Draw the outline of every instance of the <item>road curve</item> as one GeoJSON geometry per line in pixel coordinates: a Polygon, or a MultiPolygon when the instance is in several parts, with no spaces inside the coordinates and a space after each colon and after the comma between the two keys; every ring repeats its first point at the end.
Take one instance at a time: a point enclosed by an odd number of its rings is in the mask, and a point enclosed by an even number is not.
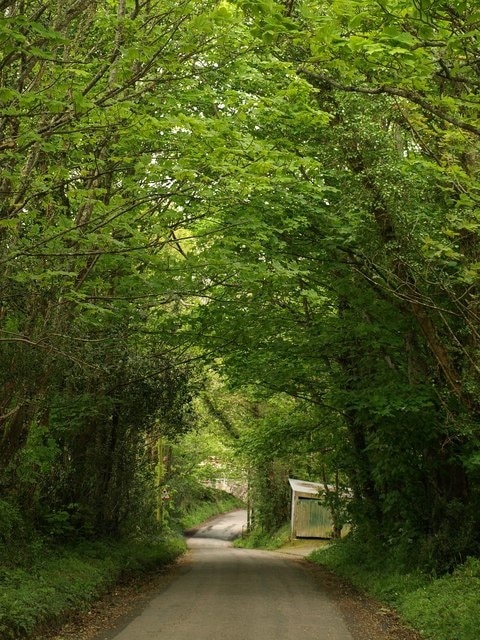
{"type": "Polygon", "coordinates": [[[333,603],[298,561],[277,553],[232,548],[230,541],[240,533],[246,517],[245,511],[236,511],[208,521],[189,541],[189,557],[176,579],[147,605],[141,614],[126,624],[122,630],[104,636],[105,640],[353,640],[344,621],[333,603]]]}

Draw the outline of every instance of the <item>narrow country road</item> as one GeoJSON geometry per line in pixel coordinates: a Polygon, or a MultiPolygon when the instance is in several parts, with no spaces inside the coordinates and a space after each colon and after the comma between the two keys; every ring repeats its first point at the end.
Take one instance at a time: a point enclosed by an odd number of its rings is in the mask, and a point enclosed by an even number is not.
{"type": "Polygon", "coordinates": [[[326,593],[322,592],[310,574],[293,558],[277,553],[232,548],[231,541],[240,533],[246,517],[246,511],[236,511],[208,521],[189,541],[189,558],[176,578],[146,606],[142,613],[128,623],[122,629],[104,636],[105,640],[353,640],[341,615],[326,593]]]}

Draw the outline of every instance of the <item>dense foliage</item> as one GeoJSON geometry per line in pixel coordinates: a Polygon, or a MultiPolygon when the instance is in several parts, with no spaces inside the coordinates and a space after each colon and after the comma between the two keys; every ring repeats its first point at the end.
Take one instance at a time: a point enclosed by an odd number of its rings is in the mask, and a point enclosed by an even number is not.
{"type": "Polygon", "coordinates": [[[62,534],[80,532],[86,535],[120,534],[132,521],[140,525],[139,512],[153,513],[156,499],[145,495],[157,462],[156,441],[160,436],[181,433],[190,427],[190,392],[184,353],[175,353],[165,343],[161,317],[179,312],[172,275],[181,252],[175,237],[189,216],[182,205],[198,191],[188,168],[197,152],[182,135],[181,118],[203,83],[201,59],[215,47],[221,51],[223,36],[211,36],[212,27],[222,14],[207,3],[78,2],[12,1],[0,3],[1,74],[0,78],[1,220],[0,364],[2,389],[0,397],[0,484],[3,494],[37,524],[62,534]]]}
{"type": "MultiPolygon", "coordinates": [[[[479,197],[478,42],[480,15],[474,1],[348,0],[177,2],[0,0],[1,297],[0,483],[10,514],[19,507],[31,520],[55,533],[118,534],[143,512],[159,513],[153,490],[162,473],[159,440],[189,430],[193,373],[185,364],[201,358],[223,372],[232,388],[255,389],[250,424],[259,426],[239,441],[252,466],[266,527],[281,516],[282,506],[269,513],[268,486],[281,486],[290,471],[305,472],[310,478],[347,483],[355,493],[350,512],[358,534],[388,545],[419,549],[418,561],[443,570],[480,549],[480,448],[478,436],[478,201],[479,197]],[[271,408],[256,412],[261,401],[271,408]]],[[[213,401],[212,418],[222,415],[213,401]]]]}
{"type": "Polygon", "coordinates": [[[184,540],[178,538],[167,541],[162,540],[155,543],[107,541],[85,542],[53,551],[39,545],[25,567],[13,566],[11,561],[2,559],[1,573],[2,591],[0,602],[0,632],[3,640],[14,640],[27,637],[38,638],[51,636],[51,631],[73,613],[90,609],[93,601],[122,580],[151,573],[172,562],[185,548],[184,540]]]}
{"type": "Polygon", "coordinates": [[[367,591],[377,599],[396,609],[409,624],[420,632],[422,637],[438,640],[449,640],[453,637],[459,640],[475,640],[478,634],[477,628],[480,611],[480,601],[478,595],[480,583],[480,564],[478,558],[470,558],[451,573],[435,579],[418,569],[402,567],[394,553],[386,554],[373,549],[371,545],[361,544],[351,539],[324,549],[315,551],[310,557],[312,561],[327,566],[347,578],[363,591],[367,591]]]}
{"type": "Polygon", "coordinates": [[[237,118],[235,134],[244,138],[250,164],[213,221],[225,230],[209,242],[196,264],[206,264],[203,281],[218,284],[209,288],[214,302],[197,307],[195,333],[220,355],[232,381],[285,392],[317,407],[318,428],[327,432],[337,453],[337,468],[355,491],[351,514],[359,535],[419,551],[420,562],[442,569],[478,551],[479,478],[477,330],[478,118],[476,39],[479,16],[473,2],[423,4],[390,2],[298,2],[286,9],[279,3],[245,3],[260,46],[229,98],[231,113],[224,118],[237,118]]]}

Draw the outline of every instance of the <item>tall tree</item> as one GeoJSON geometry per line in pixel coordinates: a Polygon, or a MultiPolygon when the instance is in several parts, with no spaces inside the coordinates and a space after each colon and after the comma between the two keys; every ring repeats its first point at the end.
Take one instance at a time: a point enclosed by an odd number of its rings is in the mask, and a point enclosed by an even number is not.
{"type": "Polygon", "coordinates": [[[181,252],[175,235],[192,219],[187,205],[210,187],[196,176],[195,168],[204,162],[204,150],[198,138],[206,115],[213,113],[215,89],[208,86],[213,70],[227,64],[226,51],[238,41],[235,13],[215,2],[140,2],[128,0],[90,2],[74,0],[64,2],[9,0],[0,3],[0,143],[1,161],[0,250],[0,483],[16,494],[18,469],[38,480],[37,470],[45,464],[45,491],[56,494],[56,508],[89,497],[96,512],[91,519],[100,530],[117,529],[122,505],[114,491],[129,492],[122,484],[134,478],[134,461],[142,447],[143,429],[154,429],[159,411],[166,429],[183,428],[182,403],[188,404],[183,371],[172,372],[185,356],[171,352],[151,319],[176,309],[175,273],[181,252]],[[51,474],[54,464],[62,467],[57,488],[51,474]],[[112,513],[105,512],[108,494],[112,513]]]}

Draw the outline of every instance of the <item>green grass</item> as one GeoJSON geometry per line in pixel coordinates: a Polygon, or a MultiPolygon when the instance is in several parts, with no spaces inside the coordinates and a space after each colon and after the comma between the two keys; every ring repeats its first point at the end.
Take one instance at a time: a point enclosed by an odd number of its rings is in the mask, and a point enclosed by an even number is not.
{"type": "Polygon", "coordinates": [[[347,578],[361,590],[369,593],[378,599],[395,608],[404,620],[430,640],[478,640],[480,632],[480,559],[471,558],[451,574],[436,578],[415,570],[408,571],[399,567],[394,555],[390,556],[351,541],[347,540],[316,551],[309,556],[309,560],[327,566],[339,574],[347,578]]]}
{"type": "Polygon", "coordinates": [[[61,621],[69,612],[86,609],[92,601],[116,583],[121,577],[146,573],[170,562],[185,550],[184,541],[179,538],[152,542],[120,542],[110,541],[90,543],[85,542],[72,547],[49,549],[39,547],[36,558],[29,566],[0,565],[0,639],[9,640],[31,637],[39,627],[61,621]]]}
{"type": "Polygon", "coordinates": [[[427,585],[420,589],[405,595],[400,604],[399,610],[405,618],[428,638],[436,640],[478,640],[480,633],[480,560],[476,558],[470,558],[452,574],[432,581],[427,585]]]}
{"type": "Polygon", "coordinates": [[[242,548],[261,549],[274,550],[280,548],[290,541],[290,525],[286,524],[278,530],[272,533],[268,533],[261,530],[254,530],[238,539],[234,542],[234,546],[242,548]]]}

